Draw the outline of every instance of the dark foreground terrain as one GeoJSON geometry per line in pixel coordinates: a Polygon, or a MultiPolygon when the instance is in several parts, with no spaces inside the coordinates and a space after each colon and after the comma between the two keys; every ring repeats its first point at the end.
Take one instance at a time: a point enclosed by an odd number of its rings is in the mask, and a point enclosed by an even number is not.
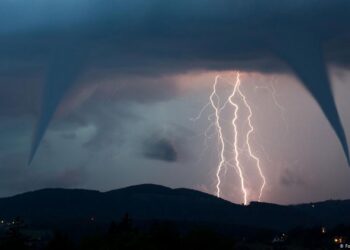
{"type": "Polygon", "coordinates": [[[97,191],[58,189],[46,189],[0,199],[0,249],[82,249],[100,250],[129,249],[240,249],[334,249],[347,248],[350,237],[350,201],[328,201],[317,203],[288,206],[263,203],[253,203],[248,206],[237,205],[204,193],[187,189],[172,189],[155,185],[140,185],[103,193],[97,191]]]}

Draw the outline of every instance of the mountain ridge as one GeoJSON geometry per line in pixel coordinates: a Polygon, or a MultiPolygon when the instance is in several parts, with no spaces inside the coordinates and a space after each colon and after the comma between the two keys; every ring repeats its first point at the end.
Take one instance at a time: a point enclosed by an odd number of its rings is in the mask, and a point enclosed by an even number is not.
{"type": "Polygon", "coordinates": [[[80,189],[49,188],[24,193],[9,197],[0,198],[0,218],[10,220],[18,216],[33,224],[54,225],[70,222],[88,221],[92,218],[97,221],[108,223],[113,220],[118,220],[127,212],[134,220],[141,221],[163,220],[179,222],[208,223],[231,225],[238,227],[246,227],[263,228],[275,230],[285,230],[302,226],[331,226],[350,223],[350,200],[334,200],[296,205],[283,205],[253,202],[247,206],[239,205],[203,192],[184,188],[172,188],[151,184],[142,184],[104,192],[80,189]]]}

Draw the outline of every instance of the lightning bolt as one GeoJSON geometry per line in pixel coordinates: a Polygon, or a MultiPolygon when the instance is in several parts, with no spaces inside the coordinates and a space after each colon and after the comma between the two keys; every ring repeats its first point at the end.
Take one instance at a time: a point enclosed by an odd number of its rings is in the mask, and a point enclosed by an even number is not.
{"type": "Polygon", "coordinates": [[[236,122],[237,122],[238,117],[238,113],[239,107],[237,103],[235,103],[234,98],[236,94],[237,91],[239,91],[240,83],[239,73],[238,72],[237,77],[232,94],[230,95],[228,99],[230,103],[235,109],[234,113],[234,117],[232,121],[232,124],[234,132],[234,142],[233,147],[235,158],[234,156],[236,170],[239,176],[240,180],[241,188],[243,195],[244,206],[245,205],[247,205],[247,199],[248,193],[245,186],[245,181],[240,161],[239,160],[238,139],[238,131],[236,122]]]}
{"type": "Polygon", "coordinates": [[[289,126],[286,118],[285,111],[286,113],[286,108],[280,104],[280,103],[277,98],[277,92],[275,88],[273,83],[272,82],[270,86],[271,90],[272,99],[275,105],[279,110],[281,114],[281,118],[285,125],[288,134],[289,130],[289,126]]]}
{"type": "Polygon", "coordinates": [[[219,198],[221,194],[220,184],[221,186],[221,180],[220,176],[222,169],[224,166],[226,161],[225,156],[225,142],[223,132],[223,128],[221,127],[220,120],[220,115],[223,109],[226,105],[226,103],[220,107],[220,99],[217,93],[217,89],[218,81],[220,76],[216,76],[215,81],[213,86],[213,90],[209,98],[211,107],[214,109],[215,115],[215,126],[218,136],[218,143],[220,148],[219,151],[219,162],[217,167],[216,178],[217,176],[216,194],[219,198]],[[214,97],[216,97],[217,101],[214,100],[214,97]]]}
{"type": "Polygon", "coordinates": [[[210,107],[214,112],[208,116],[208,121],[211,121],[204,134],[206,138],[205,143],[207,149],[207,142],[209,139],[209,131],[214,128],[218,140],[217,144],[218,156],[218,162],[216,168],[216,196],[221,197],[222,193],[221,186],[223,182],[221,178],[224,168],[226,171],[223,173],[227,173],[227,166],[232,167],[238,175],[240,182],[240,187],[242,195],[243,204],[247,206],[249,195],[248,190],[246,186],[247,178],[245,175],[243,165],[240,159],[241,157],[241,151],[239,147],[240,132],[238,127],[240,103],[235,100],[238,96],[248,111],[247,122],[249,129],[243,136],[249,157],[254,160],[256,168],[261,179],[261,185],[259,189],[258,201],[261,201],[266,183],[266,179],[261,166],[260,159],[253,151],[251,144],[251,137],[255,131],[252,122],[253,113],[245,95],[241,89],[240,73],[237,73],[235,82],[228,81],[219,75],[216,76],[208,102],[203,106],[198,115],[190,120],[195,121],[199,120],[205,111],[210,107]],[[228,105],[234,108],[231,124],[233,135],[233,143],[230,143],[231,140],[226,137],[224,130],[222,112],[228,105]],[[219,78],[223,80],[233,87],[231,94],[223,101],[218,91],[219,78]],[[227,153],[233,154],[232,160],[228,160],[227,153]],[[232,148],[231,152],[227,149],[232,148]]]}
{"type": "MultiPolygon", "coordinates": [[[[258,201],[260,202],[263,194],[264,189],[266,185],[266,178],[263,173],[260,163],[260,159],[254,154],[251,145],[251,136],[254,131],[254,128],[252,124],[252,117],[253,115],[251,107],[248,103],[246,97],[243,93],[240,88],[241,84],[240,78],[240,74],[238,72],[237,74],[237,80],[236,78],[235,88],[242,99],[244,104],[246,107],[248,111],[248,115],[247,122],[248,120],[249,131],[247,132],[245,142],[248,149],[249,156],[253,159],[254,159],[256,163],[256,167],[259,173],[262,183],[260,188],[259,197],[258,201]]],[[[245,202],[246,204],[246,199],[245,202]]]]}

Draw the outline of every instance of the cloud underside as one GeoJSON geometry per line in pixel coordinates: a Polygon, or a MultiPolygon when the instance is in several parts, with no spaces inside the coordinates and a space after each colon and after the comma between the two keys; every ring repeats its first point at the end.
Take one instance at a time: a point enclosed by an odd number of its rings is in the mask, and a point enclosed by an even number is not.
{"type": "Polygon", "coordinates": [[[150,139],[150,140],[145,141],[143,148],[143,153],[144,157],[151,159],[163,161],[168,162],[176,162],[178,157],[177,154],[176,150],[173,145],[169,140],[165,139],[158,139],[154,140],[150,139]]]}
{"type": "MultiPolygon", "coordinates": [[[[45,18],[38,20],[32,25],[15,27],[9,32],[0,33],[2,38],[0,52],[3,56],[0,63],[2,73],[13,74],[29,65],[42,69],[47,72],[43,90],[43,101],[33,141],[29,162],[31,162],[53,116],[65,95],[85,72],[95,72],[98,78],[110,74],[118,75],[122,79],[131,76],[159,76],[170,75],[193,70],[225,70],[230,69],[281,72],[287,68],[296,75],[315,99],[333,128],[349,161],[348,147],[344,131],[335,104],[326,67],[327,61],[348,68],[350,47],[348,30],[350,5],[348,0],[336,0],[331,2],[307,1],[296,0],[292,3],[270,0],[262,4],[255,0],[247,1],[207,1],[202,5],[196,0],[165,4],[158,0],[147,2],[142,0],[130,4],[118,2],[113,5],[94,5],[97,15],[78,16],[78,21],[69,27],[70,15],[60,23],[44,24],[45,18]],[[117,11],[119,7],[120,15],[112,14],[112,9],[117,11]],[[34,24],[40,25],[41,31],[36,30],[34,24]]],[[[68,5],[64,0],[62,6],[68,5]]],[[[88,5],[87,12],[92,11],[88,5]]]]}
{"type": "MultiPolygon", "coordinates": [[[[271,44],[274,48],[274,54],[288,65],[301,81],[317,102],[333,128],[342,146],[346,156],[349,162],[348,147],[345,135],[336,107],[333,96],[321,45],[321,41],[308,37],[304,37],[303,40],[295,40],[287,36],[284,38],[274,40],[271,44]]],[[[29,163],[32,160],[49,124],[51,119],[64,95],[74,83],[80,71],[81,66],[76,64],[83,60],[77,54],[68,54],[66,59],[56,59],[63,64],[54,63],[55,66],[51,68],[45,85],[45,89],[43,98],[44,102],[36,131],[30,156],[29,163]]],[[[220,67],[221,62],[213,63],[209,63],[207,67],[205,62],[199,61],[198,64],[192,63],[198,67],[193,69],[204,69],[213,67],[216,69],[226,69],[230,68],[235,69],[240,68],[245,64],[238,62],[237,67],[233,61],[231,68],[228,62],[220,67]]],[[[171,59],[169,63],[171,66],[169,70],[172,73],[186,71],[180,67],[177,71],[171,59]]],[[[151,74],[164,74],[161,66],[159,71],[146,69],[146,73],[151,72],[151,74]]],[[[270,69],[273,69],[273,61],[266,60],[266,63],[271,65],[270,69]]],[[[137,72],[141,68],[135,67],[136,74],[145,74],[137,72]]],[[[269,68],[266,64],[262,63],[265,68],[269,68]]],[[[191,70],[191,64],[189,67],[185,70],[191,70]]],[[[156,63],[153,68],[158,68],[156,63]]],[[[181,66],[188,64],[188,61],[181,66]]],[[[276,66],[276,71],[280,70],[276,66]]],[[[263,71],[264,67],[260,69],[263,71]]]]}

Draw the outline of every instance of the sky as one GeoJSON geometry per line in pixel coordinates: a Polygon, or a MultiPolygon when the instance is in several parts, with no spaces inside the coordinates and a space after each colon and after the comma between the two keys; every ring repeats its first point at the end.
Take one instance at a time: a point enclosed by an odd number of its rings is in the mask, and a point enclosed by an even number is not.
{"type": "MultiPolygon", "coordinates": [[[[176,188],[186,187],[216,195],[218,156],[219,147],[216,130],[210,127],[214,110],[207,106],[216,76],[220,75],[217,91],[224,100],[232,93],[232,84],[240,72],[241,88],[252,110],[252,124],[254,128],[250,143],[266,178],[266,184],[261,201],[286,204],[350,198],[350,171],[341,142],[341,131],[336,112],[324,104],[327,97],[328,73],[342,126],[348,139],[350,131],[350,106],[349,35],[348,30],[350,5],[347,1],[337,0],[331,3],[298,0],[292,3],[270,0],[264,6],[258,1],[206,1],[201,4],[196,0],[165,4],[158,0],[149,1],[139,0],[126,3],[119,1],[103,4],[98,1],[77,1],[73,4],[68,1],[34,1],[28,10],[28,2],[18,0],[0,2],[0,41],[0,197],[37,189],[51,187],[94,189],[104,191],[137,184],[152,183],[176,188]]],[[[250,201],[257,199],[260,182],[255,163],[247,154],[243,144],[247,131],[247,110],[238,98],[239,105],[238,134],[241,161],[250,201]]],[[[230,166],[220,174],[222,198],[238,203],[243,203],[239,177],[234,167],[230,166]]],[[[220,121],[227,139],[227,156],[233,157],[232,106],[222,112],[220,121]]]]}

